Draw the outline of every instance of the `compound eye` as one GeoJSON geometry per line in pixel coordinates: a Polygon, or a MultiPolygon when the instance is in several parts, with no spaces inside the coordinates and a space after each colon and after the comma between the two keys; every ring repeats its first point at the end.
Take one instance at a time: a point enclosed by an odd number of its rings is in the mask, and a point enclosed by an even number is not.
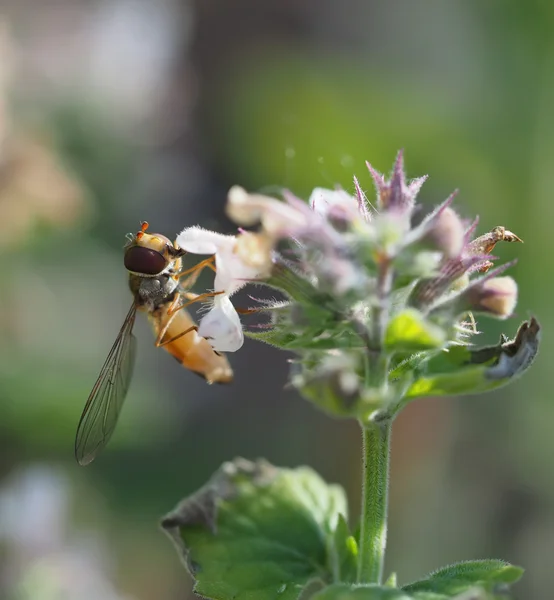
{"type": "Polygon", "coordinates": [[[156,251],[148,248],[137,246],[133,246],[126,251],[124,257],[124,264],[126,269],[135,273],[147,275],[156,275],[162,272],[167,266],[167,262],[163,255],[156,251]]]}

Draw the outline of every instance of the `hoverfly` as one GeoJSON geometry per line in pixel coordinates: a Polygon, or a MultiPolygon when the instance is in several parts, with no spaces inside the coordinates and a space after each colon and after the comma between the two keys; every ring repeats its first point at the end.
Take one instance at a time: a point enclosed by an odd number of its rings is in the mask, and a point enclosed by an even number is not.
{"type": "Polygon", "coordinates": [[[78,425],[75,443],[75,457],[81,465],[88,465],[106,445],[114,431],[132,376],[136,353],[136,339],[132,332],[137,310],[145,311],[156,335],[155,346],[164,348],[186,368],[206,379],[208,383],[228,383],[232,381],[233,374],[227,359],[213,350],[208,341],[198,335],[196,325],[184,307],[214,296],[219,292],[210,292],[199,295],[188,292],[204,268],[215,270],[214,257],[210,257],[188,270],[182,270],[182,258],[186,253],[162,234],[147,234],[148,223],[142,222],[140,231],[134,235],[129,234],[129,240],[125,247],[124,264],[129,274],[129,284],[133,297],[133,302],[86,403],[78,425]]]}

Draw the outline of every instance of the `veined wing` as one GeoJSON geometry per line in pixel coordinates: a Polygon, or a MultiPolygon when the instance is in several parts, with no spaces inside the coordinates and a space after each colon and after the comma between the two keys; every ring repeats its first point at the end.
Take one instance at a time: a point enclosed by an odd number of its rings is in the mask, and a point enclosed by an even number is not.
{"type": "Polygon", "coordinates": [[[136,315],[136,307],[133,303],[127,315],[86,403],[78,425],[75,443],[75,456],[80,465],[86,465],[93,461],[96,456],[108,442],[115,428],[132,376],[136,355],[136,339],[132,332],[136,315]]]}

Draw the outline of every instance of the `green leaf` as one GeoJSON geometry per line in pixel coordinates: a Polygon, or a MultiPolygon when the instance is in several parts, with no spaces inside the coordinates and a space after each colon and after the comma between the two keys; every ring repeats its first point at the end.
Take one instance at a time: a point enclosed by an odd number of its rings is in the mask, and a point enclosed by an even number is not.
{"type": "Polygon", "coordinates": [[[426,321],[421,313],[415,309],[406,309],[392,318],[388,325],[385,335],[385,347],[388,352],[415,352],[432,349],[441,348],[446,341],[446,332],[441,328],[433,324],[426,321]]]}
{"type": "Polygon", "coordinates": [[[336,581],[354,583],[357,577],[357,569],[358,547],[356,539],[351,533],[344,517],[340,513],[335,530],[331,539],[331,547],[330,556],[332,563],[333,579],[336,581]]]}
{"type": "Polygon", "coordinates": [[[267,600],[271,599],[296,600],[306,584],[316,579],[328,581],[332,579],[329,551],[332,537],[341,537],[336,532],[340,514],[346,514],[347,504],[344,492],[339,486],[327,485],[314,471],[305,467],[294,469],[279,469],[264,461],[250,462],[242,458],[223,465],[203,488],[185,500],[162,521],[162,526],[174,541],[195,581],[194,591],[202,596],[216,600],[267,600]]]}
{"type": "Polygon", "coordinates": [[[530,367],[538,352],[540,333],[540,324],[533,318],[521,325],[513,341],[507,341],[503,335],[497,345],[475,350],[465,346],[454,346],[417,365],[418,375],[408,389],[406,395],[407,400],[423,396],[438,396],[480,393],[501,387],[518,377],[530,367]]]}
{"type": "Polygon", "coordinates": [[[408,390],[405,399],[411,399],[426,396],[448,396],[479,393],[485,392],[503,386],[508,381],[491,381],[486,379],[486,370],[482,368],[475,367],[471,368],[461,369],[458,372],[450,374],[438,374],[426,377],[417,378],[408,390]]]}
{"type": "Polygon", "coordinates": [[[451,599],[462,600],[493,600],[506,592],[508,586],[519,579],[523,571],[519,568],[499,560],[482,560],[462,562],[448,566],[431,573],[427,578],[399,588],[393,587],[393,577],[383,586],[372,584],[353,584],[341,583],[328,586],[313,595],[311,600],[447,600],[451,599]]]}
{"type": "Polygon", "coordinates": [[[364,585],[335,584],[327,587],[312,597],[312,600],[412,600],[411,596],[399,589],[370,584],[364,585]]]}
{"type": "Polygon", "coordinates": [[[355,349],[364,348],[358,335],[347,329],[337,329],[336,323],[328,324],[321,319],[317,326],[307,327],[294,326],[294,331],[290,331],[293,327],[289,324],[284,326],[278,322],[270,329],[258,332],[250,331],[245,331],[246,337],[283,349],[292,351],[305,350],[327,350],[339,348],[355,349]],[[329,335],[329,331],[334,331],[333,335],[329,335]]]}
{"type": "Polygon", "coordinates": [[[487,560],[469,561],[457,563],[440,569],[432,573],[425,579],[406,585],[402,589],[418,598],[420,592],[434,593],[445,598],[451,598],[475,588],[484,590],[488,592],[497,593],[503,592],[507,586],[519,580],[523,573],[522,569],[500,560],[487,560]]]}

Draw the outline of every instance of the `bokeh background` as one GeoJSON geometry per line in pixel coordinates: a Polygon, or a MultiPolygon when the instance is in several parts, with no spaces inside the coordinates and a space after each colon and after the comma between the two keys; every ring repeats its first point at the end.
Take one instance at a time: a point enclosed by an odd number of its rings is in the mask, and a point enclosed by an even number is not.
{"type": "Polygon", "coordinates": [[[465,217],[480,214],[480,234],[501,223],[518,234],[526,244],[496,247],[502,259],[519,258],[512,272],[521,285],[518,316],[504,323],[480,322],[482,344],[496,342],[501,331],[513,336],[520,321],[535,313],[545,329],[542,351],[533,370],[509,388],[480,397],[417,401],[397,420],[394,433],[388,564],[404,583],[450,561],[493,556],[528,567],[518,597],[539,599],[551,597],[554,538],[554,410],[551,357],[554,153],[554,4],[530,0],[429,0],[361,0],[1,0],[0,18],[0,598],[30,600],[179,600],[191,597],[191,584],[168,540],[158,528],[159,518],[203,482],[226,458],[265,456],[278,465],[308,464],[349,490],[353,515],[358,510],[360,440],[356,423],[331,421],[286,388],[287,356],[249,341],[231,360],[237,376],[233,387],[208,387],[155,347],[145,320],[138,320],[139,353],[136,374],[114,439],[99,460],[83,470],[73,460],[73,439],[81,409],[131,302],[121,257],[125,234],[146,218],[152,229],[173,237],[184,226],[196,224],[231,232],[223,211],[227,189],[234,183],[262,192],[285,186],[304,196],[315,186],[351,188],[354,173],[371,196],[373,190],[364,160],[387,173],[398,149],[404,147],[409,176],[431,175],[420,197],[430,208],[459,187],[458,207],[465,217]]]}

